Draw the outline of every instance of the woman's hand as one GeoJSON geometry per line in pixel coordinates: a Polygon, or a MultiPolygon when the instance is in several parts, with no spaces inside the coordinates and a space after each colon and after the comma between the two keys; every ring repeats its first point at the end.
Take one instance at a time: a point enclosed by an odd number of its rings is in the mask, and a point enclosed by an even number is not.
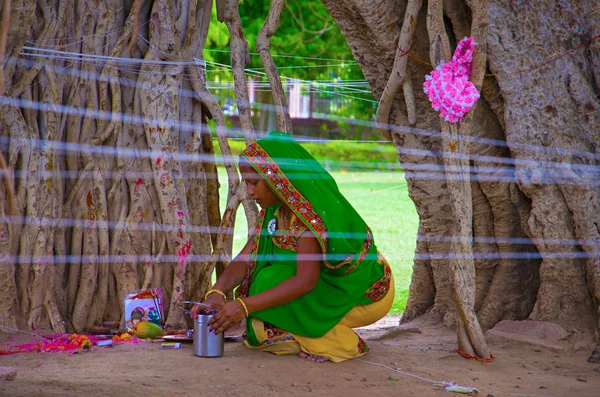
{"type": "Polygon", "coordinates": [[[213,316],[209,322],[209,330],[217,334],[224,332],[241,322],[246,317],[244,309],[239,301],[235,300],[227,303],[215,314],[213,316]]]}
{"type": "MultiPolygon", "coordinates": [[[[253,238],[252,236],[238,255],[229,263],[212,288],[217,290],[222,291],[226,294],[232,291],[241,284],[246,275],[252,254],[253,238]]],[[[209,306],[216,311],[220,311],[225,305],[225,300],[219,293],[211,293],[203,303],[209,306]]],[[[190,311],[190,316],[195,319],[201,313],[207,312],[207,308],[199,305],[194,305],[190,311]]]]}
{"type": "MultiPolygon", "coordinates": [[[[225,306],[225,301],[223,297],[219,294],[213,293],[208,296],[208,297],[203,303],[209,306],[215,311],[219,311],[225,306]]],[[[190,311],[190,315],[193,320],[199,315],[197,314],[205,312],[208,310],[205,306],[198,305],[194,305],[190,311]]]]}

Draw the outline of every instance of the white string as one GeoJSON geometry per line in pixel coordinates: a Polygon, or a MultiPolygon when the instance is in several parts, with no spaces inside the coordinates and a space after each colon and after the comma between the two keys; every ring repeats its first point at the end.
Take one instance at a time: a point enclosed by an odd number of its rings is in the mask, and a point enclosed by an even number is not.
{"type": "MultiPolygon", "coordinates": [[[[139,64],[157,64],[178,66],[183,65],[196,65],[204,63],[196,58],[191,60],[175,61],[150,60],[139,58],[118,57],[90,54],[65,51],[44,48],[25,46],[22,48],[26,51],[37,51],[57,55],[56,59],[65,59],[78,61],[87,60],[117,61],[122,63],[139,64]]],[[[38,57],[49,57],[49,55],[35,54],[37,53],[22,52],[20,55],[38,57]]]]}
{"type": "MultiPolygon", "coordinates": [[[[321,143],[325,144],[331,142],[342,143],[340,142],[347,143],[368,143],[387,144],[391,143],[387,140],[354,140],[348,139],[350,140],[342,139],[336,140],[332,139],[316,138],[297,136],[296,140],[300,142],[321,143]]],[[[376,147],[372,150],[382,150],[384,148],[376,147]]]]}
{"type": "MultiPolygon", "coordinates": [[[[338,86],[349,86],[368,87],[369,83],[364,80],[353,80],[331,79],[329,80],[300,80],[296,81],[296,84],[302,87],[309,87],[323,83],[338,86]]],[[[270,82],[260,79],[262,80],[255,80],[253,84],[254,87],[263,88],[270,88],[270,82]]],[[[235,82],[234,80],[221,80],[213,83],[219,83],[223,82],[224,85],[229,85],[233,86],[235,82]]],[[[216,69],[207,69],[207,73],[216,73],[222,70],[216,69]]],[[[295,78],[290,78],[291,81],[295,78]]]]}
{"type": "MultiPolygon", "coordinates": [[[[24,50],[44,52],[49,54],[40,54],[25,52],[21,54],[25,56],[49,59],[63,60],[81,62],[88,62],[99,63],[96,61],[118,61],[122,63],[145,64],[184,65],[194,64],[198,62],[196,58],[191,61],[156,61],[143,59],[115,57],[100,55],[63,51],[37,47],[29,46],[24,46],[24,50]]],[[[325,84],[329,86],[348,86],[348,83],[341,82],[339,83],[335,79],[330,82],[321,80],[314,83],[325,84]]],[[[280,67],[283,68],[304,68],[321,67],[318,65],[307,65],[306,67],[302,66],[280,67]]],[[[209,62],[229,71],[232,68],[228,65],[209,62]]],[[[368,86],[368,83],[365,79],[357,83],[363,86],[368,86]]],[[[134,70],[116,66],[110,66],[121,70],[130,71],[134,70]]],[[[311,81],[303,81],[303,85],[309,86],[314,85],[311,81]]],[[[248,72],[256,74],[261,72],[255,72],[248,68],[248,72]]],[[[321,65],[324,67],[331,67],[337,65],[321,65]]],[[[369,90],[359,91],[371,94],[369,90]]],[[[264,87],[269,87],[268,83],[264,83],[264,87]]],[[[228,81],[220,84],[228,84],[231,82],[228,81]]],[[[292,78],[284,77],[282,78],[295,80],[292,78]]],[[[149,46],[151,43],[145,40],[149,46]]],[[[163,55],[173,57],[168,54],[163,55]]],[[[338,66],[344,66],[342,63],[338,66]]]]}
{"type": "Polygon", "coordinates": [[[387,365],[373,362],[362,359],[356,359],[356,360],[376,366],[384,367],[385,368],[404,375],[419,379],[420,380],[438,385],[450,385],[453,383],[452,382],[432,380],[424,377],[407,372],[399,370],[399,369],[391,367],[387,365]]]}
{"type": "MultiPolygon", "coordinates": [[[[378,103],[378,101],[355,97],[334,92],[325,91],[320,89],[315,86],[315,92],[324,92],[352,99],[355,99],[373,103],[378,103]]],[[[266,76],[266,73],[251,69],[246,68],[244,69],[247,73],[262,76],[266,76]]],[[[310,81],[296,78],[292,78],[281,75],[280,76],[281,79],[292,80],[296,80],[301,82],[310,83],[310,81]]],[[[228,65],[222,64],[220,63],[207,61],[207,65],[215,65],[220,66],[224,68],[232,68],[228,65]]],[[[328,86],[327,83],[323,85],[328,86]]],[[[352,89],[355,90],[357,89],[352,89]]]]}
{"type": "MultiPolygon", "coordinates": [[[[54,49],[62,48],[66,48],[78,45],[89,39],[98,38],[107,38],[114,34],[114,35],[118,35],[128,28],[125,26],[121,26],[123,27],[115,28],[104,33],[95,33],[90,35],[78,36],[68,36],[57,38],[51,38],[40,40],[30,39],[25,42],[29,44],[41,43],[45,44],[55,42],[59,44],[54,45],[54,49]],[[68,41],[66,40],[74,40],[72,42],[60,45],[60,43],[68,41]]],[[[140,23],[139,28],[141,28],[153,22],[153,18],[143,23],[140,23]]],[[[133,24],[132,21],[127,20],[126,23],[129,24],[133,24]]],[[[114,44],[114,42],[118,41],[119,37],[118,37],[110,44],[114,44]]]]}
{"type": "MultiPolygon", "coordinates": [[[[556,252],[532,252],[492,253],[483,254],[477,253],[460,255],[450,252],[444,253],[442,252],[434,255],[416,254],[412,256],[408,255],[402,256],[385,256],[389,261],[440,260],[463,260],[467,259],[484,260],[517,259],[521,260],[560,259],[600,259],[600,253],[564,253],[572,255],[560,255],[556,252]]],[[[6,255],[0,256],[0,261],[5,263],[9,261],[20,264],[29,264],[46,263],[50,261],[54,263],[78,263],[87,262],[109,264],[118,264],[127,262],[136,263],[143,263],[156,261],[149,255],[123,254],[99,255],[101,254],[59,255],[53,254],[48,256],[40,255],[32,256],[6,255]]],[[[289,255],[289,259],[283,254],[278,256],[279,260],[288,260],[295,263],[299,260],[323,261],[323,254],[315,254],[289,255]]],[[[189,262],[208,262],[212,259],[212,254],[191,254],[186,257],[189,262]]],[[[328,253],[327,260],[342,261],[350,258],[356,254],[334,254],[328,253]]],[[[160,256],[160,263],[174,263],[180,261],[180,256],[173,254],[160,256]]],[[[273,259],[268,255],[259,255],[254,257],[260,260],[266,260],[273,259]]],[[[129,228],[128,231],[138,231],[134,228],[129,228]]],[[[94,226],[89,226],[92,230],[96,230],[94,226]]],[[[377,259],[376,253],[371,259],[377,259]]],[[[239,258],[245,258],[244,254],[239,258]]],[[[561,264],[567,266],[566,262],[561,264]]]]}
{"type": "Polygon", "coordinates": [[[417,235],[417,240],[419,241],[454,242],[469,242],[485,244],[502,244],[525,245],[564,245],[569,246],[573,245],[584,246],[600,246],[600,239],[593,240],[583,239],[565,239],[543,238],[523,238],[507,237],[463,236],[443,236],[417,235]]]}
{"type": "Polygon", "coordinates": [[[553,397],[548,395],[528,394],[518,394],[510,393],[511,396],[529,397],[553,397]]]}
{"type": "MultiPolygon", "coordinates": [[[[272,57],[286,58],[293,59],[307,60],[326,61],[340,61],[346,63],[357,63],[357,61],[353,59],[342,59],[330,58],[310,57],[306,57],[289,55],[285,55],[271,54],[272,57]]],[[[213,52],[222,52],[229,53],[229,50],[223,50],[217,49],[205,48],[204,51],[213,52]]],[[[255,56],[261,55],[255,52],[251,52],[248,54],[255,56]]]]}
{"type": "MultiPolygon", "coordinates": [[[[426,177],[434,179],[438,177],[439,176],[434,175],[432,176],[428,176],[422,175],[422,177],[426,178],[426,177]]],[[[494,141],[491,143],[496,143],[500,142],[500,145],[507,145],[506,142],[500,141],[494,141]]],[[[563,152],[565,151],[550,148],[549,151],[555,150],[553,151],[557,152],[563,152]]],[[[584,155],[588,154],[589,156],[589,153],[581,153],[579,152],[575,154],[578,155],[584,155]]],[[[506,181],[515,181],[512,179],[506,179],[506,181]]],[[[597,156],[593,155],[591,156],[595,157],[597,156]]],[[[593,170],[593,168],[590,168],[590,170],[593,170]]],[[[125,59],[129,59],[131,58],[127,58],[125,59]]],[[[468,138],[466,139],[470,139],[472,138],[468,138]]],[[[489,140],[487,141],[491,141],[493,140],[489,140]]],[[[591,166],[589,167],[593,167],[595,166],[591,166]]],[[[481,138],[477,138],[480,139],[481,141],[481,138]]]]}
{"type": "MultiPolygon", "coordinates": [[[[149,222],[140,222],[123,224],[116,221],[107,221],[97,220],[92,223],[86,219],[66,218],[53,218],[41,216],[6,216],[0,218],[10,224],[27,225],[49,225],[53,227],[72,227],[89,228],[91,224],[95,227],[116,230],[124,230],[174,232],[180,229],[179,225],[174,225],[149,222]]],[[[486,244],[538,245],[544,245],[593,247],[600,246],[600,239],[564,239],[542,238],[523,238],[501,237],[471,236],[416,235],[416,241],[457,242],[466,242],[486,244]]],[[[233,234],[233,228],[227,228],[187,225],[182,230],[191,233],[212,233],[223,232],[227,234],[233,234]]],[[[353,238],[362,238],[365,234],[349,231],[331,232],[327,236],[334,238],[342,237],[353,238]]],[[[509,251],[504,255],[512,255],[509,251]]],[[[564,252],[556,253],[563,255],[564,252]]]]}
{"type": "MultiPolygon", "coordinates": [[[[600,160],[600,153],[575,151],[561,148],[532,144],[528,144],[517,142],[508,142],[496,139],[459,135],[456,137],[460,141],[466,141],[471,143],[496,146],[513,150],[518,149],[531,152],[537,155],[572,156],[585,158],[591,160],[600,160]]],[[[342,121],[351,125],[360,126],[367,128],[384,128],[391,132],[395,132],[402,135],[410,134],[433,137],[441,137],[441,131],[429,130],[419,128],[390,124],[381,124],[371,120],[364,120],[355,118],[338,116],[331,116],[328,114],[313,112],[313,118],[337,122],[342,121]]],[[[429,151],[413,149],[414,154],[420,152],[424,153],[429,151]]],[[[490,159],[499,157],[493,156],[485,156],[490,159]]]]}
{"type": "MultiPolygon", "coordinates": [[[[600,160],[600,154],[592,154],[588,152],[583,152],[567,151],[562,149],[543,147],[544,146],[515,143],[511,143],[510,146],[515,148],[538,151],[540,149],[548,153],[563,154],[579,156],[600,160]]],[[[426,130],[388,125],[388,129],[397,131],[403,133],[411,133],[427,135],[439,135],[439,131],[428,131],[426,130]]],[[[504,141],[494,140],[485,138],[469,137],[458,137],[461,139],[466,139],[471,142],[487,144],[491,144],[504,147],[509,147],[508,143],[504,141]]],[[[352,118],[348,118],[336,117],[331,121],[338,121],[342,120],[355,125],[364,125],[368,127],[375,127],[375,122],[371,121],[359,120],[352,118]]],[[[313,113],[315,116],[329,120],[332,118],[328,115],[313,113]]],[[[266,106],[262,103],[259,107],[263,108],[266,106]]],[[[256,108],[256,103],[252,105],[256,108]]],[[[193,93],[189,93],[188,95],[193,95],[193,93]]],[[[126,79],[120,79],[121,81],[126,79]]],[[[318,91],[323,92],[323,90],[318,91]]]]}
{"type": "MultiPolygon", "coordinates": [[[[63,51],[52,50],[33,48],[26,46],[23,48],[32,50],[49,52],[49,54],[21,53],[23,56],[45,59],[59,60],[91,64],[102,66],[139,75],[141,71],[137,69],[133,69],[122,66],[104,63],[108,60],[117,61],[136,65],[143,64],[159,64],[173,66],[198,65],[200,61],[196,58],[192,61],[171,61],[149,60],[134,58],[129,58],[115,57],[76,53],[70,53],[63,51]]],[[[292,78],[282,76],[283,79],[302,82],[304,85],[313,87],[309,91],[325,94],[334,95],[371,103],[377,103],[377,101],[345,94],[342,92],[331,91],[319,88],[318,85],[322,85],[334,89],[343,87],[348,91],[356,93],[361,93],[372,96],[371,91],[358,89],[346,84],[328,83],[311,84],[311,81],[292,78]]],[[[223,89],[223,83],[217,83],[207,82],[207,88],[212,89],[223,89]]],[[[164,73],[162,70],[152,71],[145,70],[144,73],[151,75],[159,75],[164,73]]],[[[254,72],[247,68],[250,75],[262,76],[267,74],[259,72],[254,72]]],[[[181,73],[179,74],[187,80],[194,80],[186,73],[181,73]]],[[[225,68],[231,68],[227,65],[212,63],[225,68]]],[[[226,85],[225,87],[229,89],[233,89],[233,82],[232,86],[226,85]]]]}
{"type": "MultiPolygon", "coordinates": [[[[354,87],[368,87],[368,84],[346,84],[332,81],[331,83],[322,84],[330,88],[331,88],[352,93],[362,93],[371,95],[371,91],[364,89],[358,89],[354,87]]],[[[222,81],[207,81],[207,87],[212,89],[229,90],[233,90],[235,82],[233,81],[222,81]]],[[[329,92],[318,88],[320,84],[314,84],[299,81],[293,85],[299,87],[306,93],[315,92],[329,92]]],[[[267,92],[271,91],[269,83],[255,83],[253,88],[260,92],[267,92]]]]}
{"type": "MultiPolygon", "coordinates": [[[[284,69],[297,69],[318,68],[347,68],[349,65],[342,63],[340,64],[333,64],[311,65],[305,65],[283,66],[277,66],[278,71],[279,70],[284,69]]],[[[251,70],[256,71],[265,70],[265,68],[252,68],[248,70],[251,70]]],[[[356,66],[358,65],[353,65],[356,66]]]]}
{"type": "MultiPolygon", "coordinates": [[[[522,181],[515,174],[513,166],[545,168],[545,173],[553,172],[552,176],[544,177],[532,181],[539,184],[548,185],[563,184],[577,186],[600,186],[600,166],[557,162],[549,162],[530,160],[471,155],[470,159],[479,161],[507,165],[503,167],[484,167],[470,166],[463,170],[455,166],[444,166],[440,164],[396,163],[383,163],[389,169],[403,169],[407,178],[431,180],[459,180],[463,178],[463,171],[468,173],[471,180],[475,181],[517,183],[522,181]],[[587,175],[571,175],[571,171],[583,172],[587,175]],[[561,174],[562,170],[568,171],[565,175],[561,174]]],[[[6,137],[0,137],[0,142],[12,142],[20,146],[41,145],[47,148],[67,153],[71,152],[129,157],[140,157],[156,160],[159,156],[169,159],[174,155],[170,152],[133,149],[129,148],[118,148],[111,146],[99,146],[24,138],[10,140],[6,137]]],[[[213,161],[213,158],[220,161],[224,161],[223,157],[197,153],[179,153],[179,161],[213,161]]],[[[377,163],[354,161],[331,161],[330,164],[336,164],[342,168],[367,169],[377,167],[377,163]]],[[[419,151],[415,153],[413,149],[397,148],[398,152],[402,154],[438,157],[442,156],[442,152],[419,151]]],[[[77,176],[77,171],[49,171],[41,170],[38,175],[45,176],[60,175],[65,172],[68,177],[77,176]]],[[[150,177],[150,174],[142,172],[132,172],[126,176],[150,177]]],[[[188,123],[178,126],[181,130],[193,130],[194,126],[188,123]]],[[[309,179],[316,177],[321,177],[308,172],[302,176],[309,179]]],[[[114,175],[120,178],[121,174],[115,171],[114,175]]],[[[46,108],[53,110],[51,105],[46,104],[46,108]]],[[[320,160],[327,164],[328,160],[320,160]]],[[[184,173],[182,177],[188,175],[184,173]]]]}
{"type": "Polygon", "coordinates": [[[466,253],[446,252],[424,253],[415,253],[414,259],[427,261],[432,260],[463,260],[467,259],[482,260],[520,259],[591,259],[600,258],[600,252],[554,252],[542,251],[540,252],[480,252],[466,253]]]}
{"type": "MultiPolygon", "coordinates": [[[[384,165],[388,170],[403,169],[406,177],[414,179],[447,181],[445,180],[462,180],[464,170],[472,181],[517,183],[521,180],[516,176],[514,166],[521,166],[544,167],[547,173],[553,172],[552,177],[544,177],[533,182],[543,185],[553,185],[596,186],[600,185],[600,166],[502,158],[471,155],[471,159],[507,165],[503,167],[488,167],[468,166],[463,170],[456,166],[444,166],[440,164],[396,163],[378,163],[355,161],[335,161],[321,160],[326,166],[333,164],[341,168],[369,170],[384,165]],[[584,172],[587,176],[572,176],[570,171],[584,172]],[[564,175],[560,172],[566,168],[569,173],[564,175]]],[[[154,161],[159,157],[169,159],[173,156],[171,152],[134,149],[130,148],[119,148],[111,146],[100,146],[33,139],[10,140],[6,137],[0,137],[0,142],[12,142],[20,146],[42,146],[46,148],[66,153],[71,152],[137,158],[148,158],[154,161]]],[[[217,160],[222,164],[224,160],[223,156],[198,153],[179,153],[178,157],[181,162],[213,161],[217,160]]],[[[154,173],[135,171],[123,175],[118,171],[106,171],[101,177],[117,178],[154,177],[154,173]]],[[[37,173],[40,177],[62,176],[77,178],[81,175],[78,171],[50,171],[42,170],[37,173]]],[[[322,178],[320,173],[315,174],[308,171],[299,177],[307,179],[322,178]]],[[[397,148],[398,153],[415,155],[412,149],[397,148]]],[[[429,152],[417,153],[422,156],[429,156],[440,157],[441,153],[429,152]]],[[[176,178],[187,179],[189,172],[176,173],[176,178]]],[[[26,176],[16,171],[15,176],[26,176]]],[[[13,172],[8,170],[0,171],[0,173],[13,172]]],[[[181,129],[185,130],[186,126],[182,124],[181,129]]],[[[282,158],[278,161],[287,161],[282,158]]]]}
{"type": "Polygon", "coordinates": [[[45,340],[50,339],[50,338],[40,335],[36,333],[31,332],[22,330],[15,328],[10,327],[0,324],[0,328],[19,333],[22,333],[32,335],[41,338],[45,340]]]}
{"type": "Polygon", "coordinates": [[[349,197],[346,198],[351,199],[377,194],[378,194],[382,192],[396,189],[407,186],[407,182],[399,185],[391,187],[373,191],[349,197]]]}

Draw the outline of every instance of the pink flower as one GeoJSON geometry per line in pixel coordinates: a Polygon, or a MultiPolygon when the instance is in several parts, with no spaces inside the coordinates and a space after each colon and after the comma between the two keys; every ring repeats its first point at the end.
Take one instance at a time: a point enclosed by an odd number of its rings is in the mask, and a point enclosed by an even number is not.
{"type": "Polygon", "coordinates": [[[169,177],[167,173],[163,173],[165,174],[162,174],[161,179],[161,183],[165,185],[167,185],[169,181],[169,177]]]}
{"type": "Polygon", "coordinates": [[[424,91],[428,96],[432,105],[435,110],[440,112],[440,116],[449,122],[454,123],[461,121],[464,115],[471,109],[473,105],[478,99],[480,95],[474,85],[469,81],[469,77],[471,70],[473,51],[476,44],[472,37],[462,39],[458,45],[450,63],[442,63],[433,70],[430,75],[425,75],[424,91]]]}
{"type": "Polygon", "coordinates": [[[191,240],[188,240],[186,244],[182,247],[180,249],[178,252],[178,256],[181,264],[184,264],[187,258],[187,257],[191,251],[192,244],[191,240]]]}
{"type": "Polygon", "coordinates": [[[184,212],[180,211],[178,211],[177,214],[180,218],[184,216],[184,212]]]}

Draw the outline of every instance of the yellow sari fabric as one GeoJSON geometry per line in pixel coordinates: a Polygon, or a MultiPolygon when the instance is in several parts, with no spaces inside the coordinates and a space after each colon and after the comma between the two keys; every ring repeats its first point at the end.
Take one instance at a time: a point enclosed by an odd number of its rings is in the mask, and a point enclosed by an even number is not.
{"type": "MultiPolygon", "coordinates": [[[[384,317],[389,311],[393,303],[395,293],[393,276],[391,277],[390,288],[384,298],[377,302],[367,305],[359,305],[350,310],[342,320],[323,336],[318,338],[311,338],[289,333],[264,322],[256,318],[251,319],[251,325],[260,344],[259,346],[251,346],[245,340],[244,344],[250,349],[264,351],[279,355],[306,353],[325,357],[335,363],[362,356],[368,352],[368,344],[352,329],[372,324],[384,317]]],[[[379,259],[385,262],[385,266],[390,267],[381,254],[379,259]]]]}

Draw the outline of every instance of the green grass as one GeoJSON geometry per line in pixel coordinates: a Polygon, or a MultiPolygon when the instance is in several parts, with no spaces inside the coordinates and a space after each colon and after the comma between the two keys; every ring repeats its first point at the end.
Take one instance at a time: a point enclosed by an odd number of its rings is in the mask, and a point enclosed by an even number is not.
{"type": "MultiPolygon", "coordinates": [[[[405,309],[412,270],[412,259],[415,247],[418,224],[418,216],[413,203],[408,196],[406,182],[402,172],[381,171],[367,172],[355,172],[335,171],[331,173],[337,182],[340,190],[372,229],[378,249],[385,255],[392,267],[396,287],[394,303],[389,314],[399,314],[405,309]]],[[[247,226],[241,205],[237,215],[233,247],[235,256],[246,242],[247,226]]],[[[226,176],[224,171],[221,167],[219,176],[221,183],[220,193],[221,199],[221,210],[225,205],[227,190],[226,176]]]]}
{"type": "MultiPolygon", "coordinates": [[[[395,149],[391,143],[384,144],[380,143],[364,143],[341,141],[328,141],[326,142],[302,142],[301,145],[314,157],[321,162],[326,169],[334,171],[349,170],[362,170],[366,171],[375,170],[398,170],[399,165],[397,159],[397,154],[395,149]]],[[[245,142],[240,140],[229,140],[230,148],[233,156],[237,157],[246,146],[245,142]]],[[[216,140],[214,140],[215,154],[220,155],[220,148],[216,140]]]]}
{"type": "Polygon", "coordinates": [[[331,172],[336,180],[340,190],[366,222],[372,230],[378,249],[388,260],[392,268],[396,287],[394,303],[391,310],[391,314],[399,314],[405,309],[412,270],[412,259],[415,248],[418,223],[418,217],[414,204],[408,195],[406,182],[402,172],[331,172]]]}

